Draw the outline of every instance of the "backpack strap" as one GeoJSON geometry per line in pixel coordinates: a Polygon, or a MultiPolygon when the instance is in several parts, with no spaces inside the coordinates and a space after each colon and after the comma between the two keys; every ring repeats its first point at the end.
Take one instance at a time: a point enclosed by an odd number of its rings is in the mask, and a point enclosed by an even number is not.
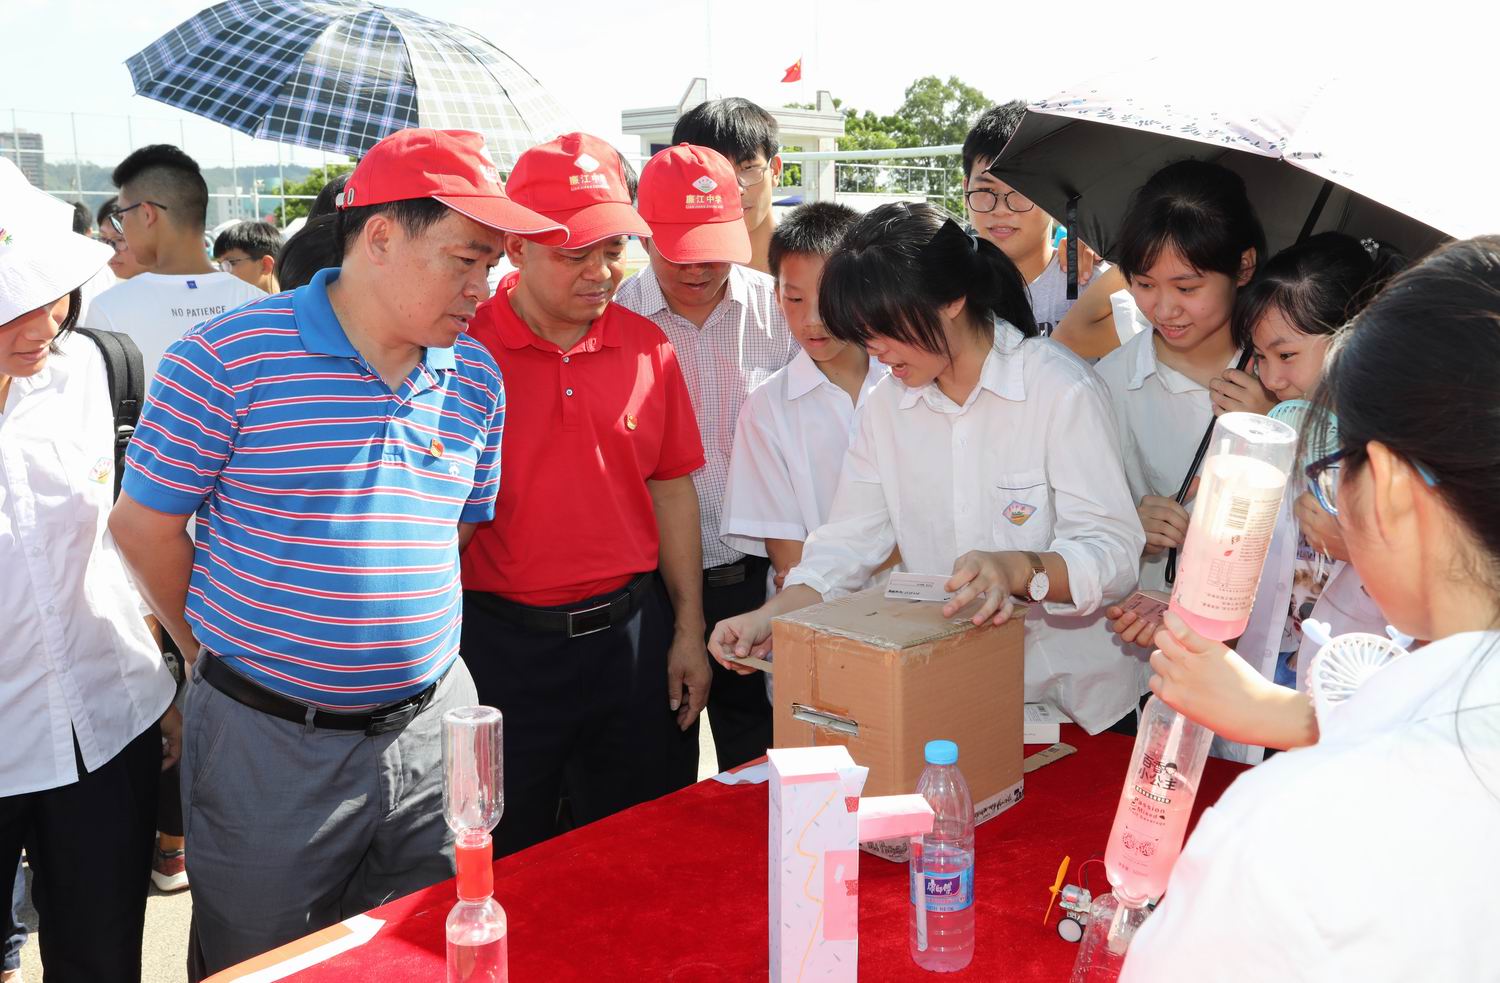
{"type": "Polygon", "coordinates": [[[115,433],[115,460],[114,493],[117,498],[122,484],[125,452],[139,419],[145,395],[145,380],[142,354],[132,339],[124,333],[88,328],[75,328],[76,333],[90,338],[104,358],[109,393],[113,409],[115,433]]]}

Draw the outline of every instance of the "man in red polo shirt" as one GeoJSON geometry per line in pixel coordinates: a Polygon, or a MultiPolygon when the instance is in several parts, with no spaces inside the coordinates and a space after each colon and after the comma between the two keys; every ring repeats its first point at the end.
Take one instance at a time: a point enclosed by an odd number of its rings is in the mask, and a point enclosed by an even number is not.
{"type": "Polygon", "coordinates": [[[698,500],[690,474],[705,463],[694,413],[672,346],[655,324],[611,302],[623,275],[627,236],[651,234],[630,203],[620,158],[607,142],[576,132],[530,150],[518,159],[505,189],[512,199],[569,228],[569,239],[558,248],[507,235],[507,258],[516,268],[470,322],[469,331],[499,362],[508,394],[503,476],[494,521],[480,527],[463,556],[465,612],[461,652],[483,702],[503,710],[506,810],[494,837],[501,852],[513,852],[560,832],[559,805],[566,798],[574,824],[586,823],[693,782],[679,748],[705,702],[712,672],[704,657],[698,500]]]}

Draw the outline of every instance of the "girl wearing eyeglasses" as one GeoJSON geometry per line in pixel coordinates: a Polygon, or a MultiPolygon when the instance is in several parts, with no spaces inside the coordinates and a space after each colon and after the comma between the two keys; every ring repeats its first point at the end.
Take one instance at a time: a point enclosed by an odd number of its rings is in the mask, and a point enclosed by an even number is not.
{"type": "MultiPolygon", "coordinates": [[[[1500,950],[1492,944],[1493,908],[1464,896],[1467,884],[1481,897],[1500,870],[1500,625],[1500,237],[1484,237],[1450,245],[1395,279],[1334,342],[1303,441],[1312,448],[1331,438],[1332,449],[1306,468],[1316,496],[1333,513],[1353,564],[1374,601],[1400,632],[1432,642],[1388,663],[1317,721],[1318,743],[1280,756],[1243,775],[1201,819],[1175,866],[1162,904],[1141,928],[1127,956],[1121,982],[1194,980],[1380,981],[1500,979],[1500,950]]],[[[1195,662],[1224,663],[1228,649],[1195,635],[1170,613],[1154,663],[1165,679],[1195,662]]]]}

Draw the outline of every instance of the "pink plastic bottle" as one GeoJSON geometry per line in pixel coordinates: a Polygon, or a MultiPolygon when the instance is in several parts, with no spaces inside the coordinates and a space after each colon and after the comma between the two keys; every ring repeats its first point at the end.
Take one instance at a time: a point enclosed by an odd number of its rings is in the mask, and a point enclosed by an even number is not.
{"type": "Polygon", "coordinates": [[[1295,454],[1297,432],[1285,424],[1258,414],[1228,413],[1216,421],[1181,557],[1169,608],[1195,631],[1208,638],[1223,641],[1239,637],[1246,627],[1295,454]]]}
{"type": "Polygon", "coordinates": [[[1186,828],[1213,736],[1212,732],[1171,709],[1154,696],[1145,708],[1105,855],[1105,868],[1113,891],[1095,901],[1074,967],[1070,983],[1107,983],[1117,978],[1133,935],[1148,914],[1147,906],[1161,897],[1183,845],[1186,828]]]}

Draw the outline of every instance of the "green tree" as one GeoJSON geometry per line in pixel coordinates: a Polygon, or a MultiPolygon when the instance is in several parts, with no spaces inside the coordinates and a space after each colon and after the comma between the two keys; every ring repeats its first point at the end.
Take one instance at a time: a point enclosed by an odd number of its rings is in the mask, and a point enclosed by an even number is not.
{"type": "MultiPolygon", "coordinates": [[[[351,172],[354,167],[354,162],[332,164],[312,169],[305,178],[294,182],[288,180],[284,189],[279,185],[268,194],[274,197],[282,194],[291,195],[316,196],[328,182],[340,175],[351,172]]],[[[313,202],[308,198],[289,198],[285,200],[284,207],[277,210],[278,225],[283,228],[294,219],[307,215],[313,202]]]]}
{"type": "MultiPolygon", "coordinates": [[[[935,75],[917,79],[906,88],[903,102],[893,114],[883,115],[846,105],[836,97],[833,104],[844,112],[846,133],[838,140],[839,150],[873,150],[961,144],[978,115],[994,104],[983,92],[951,75],[945,82],[935,75]]],[[[843,166],[839,170],[838,190],[920,193],[957,215],[963,215],[961,188],[961,161],[955,154],[925,158],[914,158],[856,167],[843,166]]],[[[790,104],[788,108],[813,109],[813,104],[790,104]]]]}

